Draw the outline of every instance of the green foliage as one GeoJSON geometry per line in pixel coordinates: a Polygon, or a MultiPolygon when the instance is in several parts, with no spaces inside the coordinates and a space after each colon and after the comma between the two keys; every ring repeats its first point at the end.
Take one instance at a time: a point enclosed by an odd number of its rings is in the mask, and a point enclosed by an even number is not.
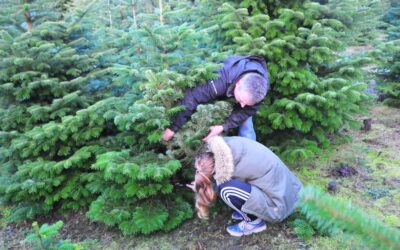
{"type": "Polygon", "coordinates": [[[400,36],[400,24],[396,17],[400,15],[400,4],[393,2],[384,17],[384,21],[386,21],[390,26],[386,29],[388,41],[378,47],[376,51],[373,52],[375,56],[380,63],[381,67],[378,72],[378,76],[384,81],[380,84],[379,88],[386,96],[384,103],[390,106],[400,107],[400,36]]]}
{"type": "Polygon", "coordinates": [[[262,139],[288,160],[292,161],[301,158],[306,158],[318,152],[320,144],[325,147],[329,145],[329,136],[338,132],[342,126],[357,127],[358,125],[350,114],[366,111],[365,106],[369,97],[362,92],[366,85],[360,82],[362,75],[361,66],[372,61],[370,59],[356,58],[339,58],[337,52],[341,50],[343,45],[338,39],[342,26],[338,20],[328,18],[329,9],[325,6],[314,3],[295,4],[292,9],[279,7],[273,11],[265,9],[254,1],[247,1],[248,5],[253,2],[253,10],[250,15],[248,9],[229,3],[224,3],[219,9],[218,20],[226,38],[223,42],[223,49],[229,49],[238,54],[257,54],[264,55],[268,60],[269,78],[271,82],[271,88],[256,118],[256,127],[262,139]],[[256,5],[260,9],[254,9],[256,5]]]}
{"type": "Polygon", "coordinates": [[[213,104],[199,105],[195,114],[193,114],[191,120],[185,124],[181,130],[176,136],[175,140],[178,145],[186,145],[178,148],[174,148],[171,152],[175,157],[180,158],[182,163],[187,165],[191,165],[193,161],[193,157],[202,150],[204,144],[201,139],[208,133],[208,128],[213,125],[222,123],[226,117],[228,117],[232,109],[231,105],[227,102],[223,101],[218,101],[213,104]],[[185,158],[181,158],[182,156],[186,156],[185,158]]]}
{"type": "Polygon", "coordinates": [[[365,86],[359,82],[360,68],[368,60],[356,58],[338,59],[338,53],[344,45],[337,39],[343,28],[342,23],[328,15],[329,8],[305,1],[286,1],[285,6],[279,1],[270,0],[268,4],[256,1],[229,2],[222,4],[218,1],[197,1],[195,6],[188,1],[103,1],[77,0],[63,2],[62,12],[49,19],[35,22],[31,32],[17,31],[24,14],[8,8],[18,18],[7,20],[2,14],[0,24],[14,24],[0,33],[0,54],[2,58],[0,72],[0,192],[2,201],[15,207],[11,216],[13,220],[31,218],[57,208],[68,210],[89,207],[87,216],[92,220],[118,227],[124,234],[139,233],[147,234],[161,230],[171,230],[192,216],[191,198],[187,199],[189,191],[177,188],[192,177],[191,165],[194,156],[203,145],[201,140],[210,125],[220,124],[232,111],[232,103],[224,101],[199,106],[192,118],[176,135],[173,141],[166,144],[160,142],[162,131],[170,125],[171,117],[184,108],[176,105],[185,90],[213,78],[223,59],[230,54],[257,54],[265,56],[268,60],[271,88],[256,120],[256,128],[260,138],[269,143],[276,152],[293,161],[319,152],[319,146],[328,146],[330,137],[345,126],[354,126],[353,113],[362,111],[367,97],[362,91],[365,86]]]}
{"type": "Polygon", "coordinates": [[[7,207],[0,207],[0,217],[1,215],[0,224],[0,228],[5,228],[9,222],[10,217],[12,212],[11,208],[7,207]]]}
{"type": "Polygon", "coordinates": [[[86,187],[85,171],[89,171],[95,155],[105,150],[101,143],[104,139],[98,139],[109,124],[102,116],[106,108],[113,107],[112,100],[95,103],[96,99],[108,97],[110,95],[89,95],[91,81],[106,81],[107,70],[102,69],[106,65],[98,59],[99,55],[93,52],[87,39],[79,35],[84,31],[80,26],[72,26],[61,20],[49,21],[34,26],[30,32],[14,35],[5,31],[0,34],[0,53],[3,59],[0,71],[0,90],[2,97],[0,103],[0,119],[1,139],[0,155],[1,173],[0,190],[2,201],[7,204],[15,204],[9,220],[17,220],[32,218],[38,214],[47,212],[56,206],[64,210],[77,209],[90,203],[95,198],[86,187]]]}
{"type": "Polygon", "coordinates": [[[379,43],[379,29],[387,25],[381,20],[384,13],[389,6],[389,1],[376,0],[330,0],[328,5],[329,9],[328,16],[338,20],[343,23],[343,32],[341,34],[341,40],[346,41],[346,43],[352,45],[375,44],[379,43]]]}
{"type": "Polygon", "coordinates": [[[24,241],[33,243],[32,249],[49,250],[57,249],[58,250],[81,250],[84,248],[80,244],[76,243],[72,243],[68,240],[58,240],[59,236],[59,231],[63,225],[63,221],[59,221],[51,225],[45,224],[39,227],[38,222],[34,222],[32,225],[35,233],[29,234],[24,241]]]}
{"type": "Polygon", "coordinates": [[[389,41],[390,40],[400,39],[400,4],[396,1],[390,1],[390,5],[382,20],[391,25],[387,28],[388,34],[389,41]]]}
{"type": "Polygon", "coordinates": [[[125,161],[130,153],[126,151],[121,153],[116,153],[109,152],[99,156],[97,162],[92,168],[103,171],[103,181],[99,182],[97,177],[95,182],[89,184],[92,191],[103,193],[91,205],[87,214],[90,219],[97,221],[101,221],[109,225],[118,225],[121,230],[126,234],[137,233],[139,232],[147,234],[157,230],[170,230],[174,228],[184,220],[192,216],[192,211],[190,205],[185,201],[181,199],[171,183],[170,177],[181,167],[179,161],[165,159],[161,156],[158,163],[154,162],[154,154],[146,153],[132,158],[129,162],[125,161]],[[149,160],[153,161],[150,163],[145,163],[149,160]],[[111,185],[105,183],[115,183],[111,185]]]}
{"type": "Polygon", "coordinates": [[[296,234],[299,238],[305,241],[307,241],[311,240],[315,232],[312,226],[306,221],[302,219],[295,219],[292,223],[296,234]]]}
{"type": "MultiPolygon", "coordinates": [[[[131,88],[140,98],[122,109],[117,106],[111,107],[103,116],[112,121],[121,133],[127,134],[130,138],[125,141],[127,149],[121,148],[107,151],[96,156],[96,161],[90,168],[96,172],[87,176],[90,182],[86,187],[93,193],[98,195],[96,200],[91,203],[87,215],[90,219],[103,222],[108,225],[118,226],[124,234],[141,233],[147,234],[159,230],[170,230],[192,216],[192,208],[185,199],[186,193],[175,188],[175,183],[183,181],[180,172],[181,164],[176,158],[186,165],[191,164],[193,155],[200,146],[200,134],[189,133],[199,128],[204,131],[205,120],[182,131],[183,138],[179,134],[176,140],[169,144],[167,154],[162,153],[165,147],[159,143],[163,129],[168,126],[170,117],[180,111],[182,107],[175,107],[175,103],[183,96],[183,91],[213,77],[218,65],[209,61],[210,51],[201,48],[208,40],[206,34],[185,23],[178,23],[166,6],[164,25],[160,25],[155,18],[153,23],[138,23],[137,27],[126,32],[119,30],[107,30],[108,35],[116,40],[104,40],[104,48],[114,48],[119,55],[115,60],[119,60],[109,68],[114,75],[116,84],[138,82],[131,88]],[[181,60],[183,54],[186,60],[181,60]]],[[[223,104],[212,108],[217,115],[220,110],[228,110],[229,106],[223,104]]],[[[214,118],[210,117],[206,124],[210,125],[214,118]]],[[[227,115],[226,111],[218,116],[227,115]]],[[[174,13],[180,10],[176,7],[174,13]]]]}
{"type": "Polygon", "coordinates": [[[0,24],[1,30],[5,30],[13,34],[18,34],[26,31],[28,27],[27,26],[27,19],[29,18],[32,23],[33,27],[35,27],[47,21],[55,21],[60,19],[62,15],[62,11],[65,10],[67,0],[36,0],[24,1],[4,0],[0,2],[0,24]]]}
{"type": "Polygon", "coordinates": [[[375,200],[383,197],[388,196],[389,192],[389,190],[385,188],[368,188],[367,190],[366,188],[366,193],[371,196],[371,198],[375,200]]]}
{"type": "Polygon", "coordinates": [[[342,200],[330,196],[319,189],[309,186],[302,189],[299,207],[301,208],[301,212],[306,215],[308,220],[316,224],[319,230],[325,230],[333,234],[340,232],[343,232],[349,235],[356,235],[361,237],[364,243],[381,249],[398,249],[400,246],[400,236],[399,231],[386,225],[379,220],[364,213],[360,208],[342,200]]]}

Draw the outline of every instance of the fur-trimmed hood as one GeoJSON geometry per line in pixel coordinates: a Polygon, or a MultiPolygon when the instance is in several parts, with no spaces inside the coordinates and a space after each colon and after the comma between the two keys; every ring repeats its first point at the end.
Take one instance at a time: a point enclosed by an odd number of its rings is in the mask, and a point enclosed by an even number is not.
{"type": "Polygon", "coordinates": [[[233,158],[232,152],[228,145],[225,141],[221,136],[216,136],[209,140],[208,145],[208,150],[214,154],[215,166],[214,165],[215,170],[214,179],[216,180],[217,186],[231,179],[234,171],[234,167],[233,158]]]}

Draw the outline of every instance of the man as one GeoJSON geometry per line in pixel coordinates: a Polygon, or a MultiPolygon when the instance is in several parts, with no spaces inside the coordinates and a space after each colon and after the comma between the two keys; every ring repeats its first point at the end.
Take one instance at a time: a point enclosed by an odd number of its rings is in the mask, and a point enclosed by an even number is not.
{"type": "Polygon", "coordinates": [[[223,124],[216,125],[209,128],[209,134],[202,140],[207,142],[210,138],[230,129],[239,127],[239,135],[256,141],[256,136],[253,126],[252,117],[258,110],[266,94],[269,87],[268,74],[265,59],[260,56],[230,56],[224,61],[224,65],[219,70],[217,79],[211,80],[204,84],[191,89],[186,90],[183,99],[179,101],[177,105],[182,105],[186,108],[173,117],[171,126],[164,131],[162,138],[165,142],[172,139],[174,135],[194,112],[199,104],[206,103],[216,99],[224,99],[234,97],[237,103],[230,115],[223,124]]]}

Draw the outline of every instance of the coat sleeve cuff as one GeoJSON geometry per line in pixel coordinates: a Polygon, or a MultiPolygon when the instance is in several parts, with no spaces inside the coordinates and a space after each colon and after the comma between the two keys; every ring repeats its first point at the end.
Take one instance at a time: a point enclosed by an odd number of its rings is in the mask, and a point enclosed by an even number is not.
{"type": "Polygon", "coordinates": [[[175,125],[172,125],[168,128],[171,130],[175,133],[180,129],[179,127],[175,125]]]}
{"type": "Polygon", "coordinates": [[[223,124],[222,126],[223,128],[223,132],[227,132],[230,128],[227,124],[223,124]]]}

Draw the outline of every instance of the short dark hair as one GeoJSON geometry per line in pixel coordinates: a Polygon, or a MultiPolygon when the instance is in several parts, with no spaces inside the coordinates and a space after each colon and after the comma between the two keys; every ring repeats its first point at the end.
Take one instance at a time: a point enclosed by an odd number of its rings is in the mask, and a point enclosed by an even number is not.
{"type": "Polygon", "coordinates": [[[239,88],[248,93],[252,96],[252,100],[254,104],[262,101],[266,95],[267,92],[269,87],[269,84],[267,79],[258,73],[257,73],[252,72],[244,74],[240,79],[241,83],[239,87],[239,88]]]}

